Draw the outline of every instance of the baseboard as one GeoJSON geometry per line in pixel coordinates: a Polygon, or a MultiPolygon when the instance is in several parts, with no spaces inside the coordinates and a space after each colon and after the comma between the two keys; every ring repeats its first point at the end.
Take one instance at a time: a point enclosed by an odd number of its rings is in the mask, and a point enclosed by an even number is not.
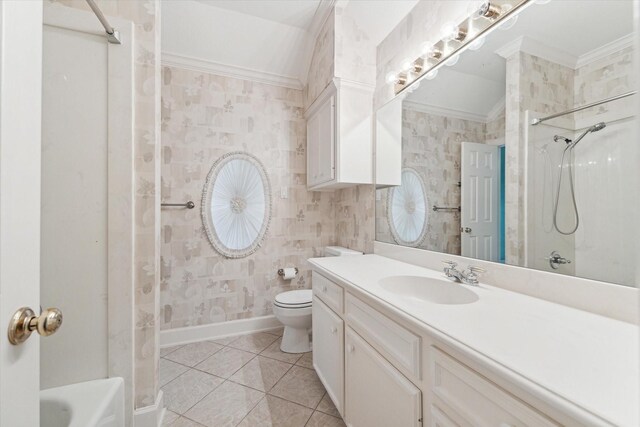
{"type": "Polygon", "coordinates": [[[263,331],[282,327],[282,324],[278,321],[274,315],[229,321],[225,322],[164,330],[160,332],[160,347],[165,347],[207,340],[218,339],[226,337],[263,331]]]}
{"type": "Polygon", "coordinates": [[[134,412],[134,427],[161,427],[165,411],[163,396],[163,391],[159,390],[156,400],[153,405],[137,409],[134,412]]]}

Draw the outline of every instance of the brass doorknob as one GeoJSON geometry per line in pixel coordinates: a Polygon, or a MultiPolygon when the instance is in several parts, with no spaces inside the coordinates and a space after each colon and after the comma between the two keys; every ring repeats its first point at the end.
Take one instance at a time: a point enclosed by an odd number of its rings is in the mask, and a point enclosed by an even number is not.
{"type": "Polygon", "coordinates": [[[49,336],[56,332],[61,326],[63,319],[62,312],[56,308],[49,308],[45,310],[37,317],[30,307],[22,307],[15,312],[9,324],[8,331],[8,338],[10,343],[14,345],[20,344],[28,339],[34,330],[38,332],[41,336],[49,336]]]}

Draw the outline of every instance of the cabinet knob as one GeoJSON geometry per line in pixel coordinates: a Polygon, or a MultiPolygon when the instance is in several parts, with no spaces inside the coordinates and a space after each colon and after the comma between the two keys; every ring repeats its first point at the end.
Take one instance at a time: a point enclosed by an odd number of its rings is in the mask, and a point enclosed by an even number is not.
{"type": "Polygon", "coordinates": [[[337,332],[337,327],[332,327],[331,329],[331,333],[334,334],[338,333],[337,332]]]}
{"type": "Polygon", "coordinates": [[[350,353],[352,353],[355,349],[355,347],[351,344],[350,343],[347,347],[347,351],[350,353]]]}

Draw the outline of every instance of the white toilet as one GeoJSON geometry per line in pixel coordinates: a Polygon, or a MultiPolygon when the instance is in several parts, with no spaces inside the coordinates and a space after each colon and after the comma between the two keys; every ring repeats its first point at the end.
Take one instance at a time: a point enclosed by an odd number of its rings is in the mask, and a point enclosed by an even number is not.
{"type": "MultiPolygon", "coordinates": [[[[283,292],[276,296],[273,305],[273,312],[277,319],[285,326],[281,346],[282,351],[288,353],[302,353],[311,351],[310,335],[312,322],[312,291],[308,289],[283,292]]],[[[336,246],[330,246],[325,248],[325,256],[362,255],[362,252],[336,246]]]]}

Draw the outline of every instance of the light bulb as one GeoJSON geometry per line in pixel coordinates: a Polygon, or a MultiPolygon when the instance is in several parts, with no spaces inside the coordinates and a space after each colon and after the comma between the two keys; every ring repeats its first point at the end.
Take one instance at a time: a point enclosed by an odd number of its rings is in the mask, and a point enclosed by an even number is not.
{"type": "Polygon", "coordinates": [[[504,12],[503,7],[496,5],[489,1],[486,1],[481,4],[476,13],[476,17],[483,17],[492,21],[494,21],[504,12]]]}
{"type": "Polygon", "coordinates": [[[471,43],[469,45],[469,49],[474,51],[480,49],[484,44],[486,40],[486,37],[483,36],[478,38],[471,43]]]}
{"type": "Polygon", "coordinates": [[[456,55],[448,59],[445,63],[446,66],[452,66],[456,65],[459,60],[460,56],[459,54],[456,55]]]}
{"type": "Polygon", "coordinates": [[[432,59],[438,59],[442,56],[442,52],[437,48],[436,48],[432,42],[428,41],[421,45],[421,53],[423,58],[432,59]]]}
{"type": "Polygon", "coordinates": [[[403,72],[407,72],[413,69],[414,68],[412,59],[407,58],[403,60],[400,67],[403,72]]]}
{"type": "Polygon", "coordinates": [[[503,22],[499,27],[500,30],[506,30],[504,31],[511,29],[516,23],[519,15],[515,15],[503,22]]]}
{"type": "Polygon", "coordinates": [[[393,84],[397,82],[398,78],[396,73],[392,71],[393,72],[389,72],[386,76],[385,79],[388,84],[393,84]]]}
{"type": "Polygon", "coordinates": [[[455,39],[459,39],[460,31],[459,27],[452,22],[448,22],[443,25],[441,29],[442,33],[442,41],[449,42],[455,39]]]}
{"type": "Polygon", "coordinates": [[[433,80],[437,75],[438,73],[438,69],[431,71],[425,75],[425,79],[429,80],[433,80]]]}

